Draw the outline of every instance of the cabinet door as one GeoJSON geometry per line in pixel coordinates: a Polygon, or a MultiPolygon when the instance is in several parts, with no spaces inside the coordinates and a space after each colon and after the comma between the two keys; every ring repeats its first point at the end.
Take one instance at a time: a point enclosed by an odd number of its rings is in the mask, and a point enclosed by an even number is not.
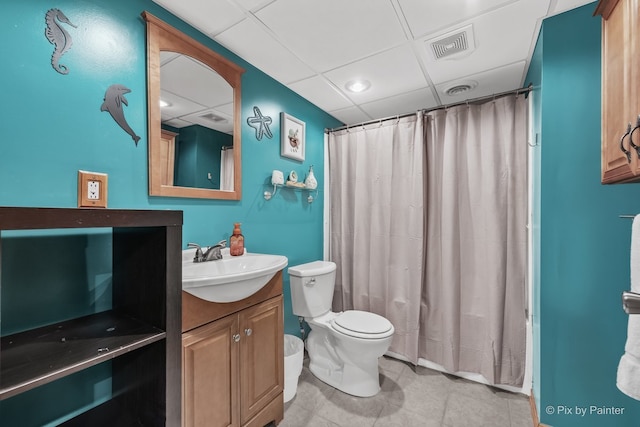
{"type": "Polygon", "coordinates": [[[235,314],[200,327],[183,335],[183,427],[216,427],[239,426],[238,409],[239,392],[238,375],[239,345],[238,336],[238,318],[235,314]]]}
{"type": "Polygon", "coordinates": [[[635,114],[630,114],[632,95],[631,91],[632,83],[631,69],[632,51],[632,35],[630,17],[630,8],[632,0],[620,0],[607,15],[603,16],[602,49],[602,89],[602,183],[620,182],[634,177],[637,154],[630,148],[628,135],[623,142],[626,150],[630,151],[628,159],[620,147],[621,139],[626,132],[629,124],[635,126],[635,114]]]}
{"type": "Polygon", "coordinates": [[[241,391],[241,421],[243,425],[281,393],[284,385],[284,343],[283,320],[283,300],[281,296],[244,310],[240,314],[241,353],[240,355],[242,368],[240,373],[241,391]]]}

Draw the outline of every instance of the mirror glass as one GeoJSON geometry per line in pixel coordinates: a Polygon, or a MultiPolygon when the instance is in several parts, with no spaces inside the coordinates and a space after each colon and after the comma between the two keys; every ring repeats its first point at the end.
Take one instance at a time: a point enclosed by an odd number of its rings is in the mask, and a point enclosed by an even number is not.
{"type": "Polygon", "coordinates": [[[144,11],[143,16],[147,23],[148,50],[147,54],[148,76],[149,144],[149,195],[206,198],[240,200],[241,194],[240,87],[240,80],[243,70],[223,57],[144,11]]]}
{"type": "Polygon", "coordinates": [[[164,131],[173,132],[173,137],[163,138],[169,152],[174,159],[173,164],[168,164],[167,179],[164,184],[185,187],[191,187],[229,191],[233,191],[233,88],[218,73],[196,59],[174,52],[160,51],[161,66],[160,73],[161,87],[160,98],[161,126],[164,131]]]}

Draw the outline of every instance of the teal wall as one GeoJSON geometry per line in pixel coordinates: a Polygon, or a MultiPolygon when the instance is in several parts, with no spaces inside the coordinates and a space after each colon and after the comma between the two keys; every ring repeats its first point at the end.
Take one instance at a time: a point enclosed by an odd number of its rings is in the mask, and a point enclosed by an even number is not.
{"type": "MultiPolygon", "coordinates": [[[[321,190],[323,186],[323,134],[325,128],[339,126],[338,121],[148,0],[60,0],[54,3],[41,0],[15,1],[5,3],[0,20],[0,37],[6,41],[3,50],[3,140],[0,144],[0,206],[77,207],[77,170],[100,172],[109,174],[108,208],[137,209],[175,209],[184,211],[183,242],[214,243],[230,236],[234,222],[241,222],[247,250],[285,255],[291,265],[322,258],[323,200],[321,191],[312,204],[307,203],[305,192],[282,191],[269,201],[263,199],[273,169],[288,171],[295,169],[303,179],[312,164],[321,190]],[[227,201],[148,197],[145,25],[139,14],[145,9],[247,69],[242,78],[242,201],[227,201]],[[45,37],[45,13],[52,7],[60,8],[77,28],[66,27],[73,39],[73,47],[59,61],[70,69],[68,75],[60,75],[49,65],[53,47],[45,37]],[[287,112],[306,123],[306,159],[302,163],[280,157],[279,112],[287,112]],[[107,87],[118,82],[131,89],[124,112],[129,125],[141,138],[137,146],[107,113],[99,111],[107,87]],[[272,117],[273,139],[256,140],[254,129],[245,124],[257,105],[264,115],[272,117]]],[[[109,273],[90,253],[103,253],[104,245],[93,249],[91,235],[79,238],[91,249],[78,263],[76,277],[85,287],[74,303],[68,303],[55,280],[39,292],[39,301],[68,304],[46,312],[9,310],[16,298],[17,281],[3,271],[0,326],[2,336],[38,324],[53,317],[67,317],[105,307],[103,288],[109,285],[109,273]]],[[[42,425],[49,415],[52,423],[66,411],[81,410],[87,403],[72,397],[62,384],[49,395],[66,396],[65,405],[56,405],[53,416],[45,412],[28,419],[28,411],[37,397],[13,398],[0,402],[1,425],[14,414],[22,414],[18,426],[42,425]]],[[[298,334],[298,321],[291,311],[288,276],[284,275],[285,295],[285,333],[298,334]]],[[[105,371],[98,369],[94,382],[95,401],[104,398],[105,371]]],[[[3,257],[26,244],[20,236],[3,245],[3,257]]],[[[77,245],[78,239],[58,239],[56,244],[61,253],[77,245]]]]}
{"type": "Polygon", "coordinates": [[[537,336],[534,361],[534,390],[541,422],[555,427],[590,426],[637,426],[640,418],[640,403],[621,393],[615,386],[617,365],[625,345],[627,317],[622,310],[620,296],[622,291],[629,288],[629,255],[631,220],[618,218],[622,214],[640,213],[640,187],[636,184],[604,186],[600,182],[600,159],[601,23],[599,17],[592,17],[595,3],[583,7],[545,20],[528,78],[535,86],[534,98],[539,97],[534,125],[540,136],[536,182],[539,196],[535,212],[539,213],[539,242],[536,286],[534,294],[534,332],[537,336]],[[622,415],[589,414],[591,406],[622,408],[622,415]],[[588,409],[585,416],[576,415],[576,407],[588,409]]]}
{"type": "Polygon", "coordinates": [[[175,174],[176,178],[175,185],[180,186],[214,189],[220,189],[221,150],[223,146],[232,146],[234,136],[198,125],[192,125],[180,129],[176,139],[176,157],[175,174]],[[211,180],[208,179],[208,173],[211,173],[211,180]]]}

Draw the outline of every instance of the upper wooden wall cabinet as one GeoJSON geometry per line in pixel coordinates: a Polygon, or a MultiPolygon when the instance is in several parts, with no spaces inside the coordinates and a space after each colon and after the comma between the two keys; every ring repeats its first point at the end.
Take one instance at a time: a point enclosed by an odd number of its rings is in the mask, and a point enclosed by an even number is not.
{"type": "Polygon", "coordinates": [[[638,30],[640,22],[638,0],[601,0],[596,7],[595,15],[601,15],[603,19],[602,30],[602,180],[604,184],[640,181],[640,87],[640,34],[638,30]]]}

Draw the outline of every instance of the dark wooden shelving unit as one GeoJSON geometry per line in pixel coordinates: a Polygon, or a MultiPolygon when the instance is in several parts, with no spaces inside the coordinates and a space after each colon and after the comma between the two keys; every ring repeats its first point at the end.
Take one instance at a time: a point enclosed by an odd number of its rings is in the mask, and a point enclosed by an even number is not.
{"type": "Polygon", "coordinates": [[[5,230],[19,230],[112,228],[113,246],[112,285],[112,309],[101,313],[70,319],[3,337],[0,341],[0,401],[108,360],[112,360],[112,399],[69,420],[64,425],[156,425],[179,426],[181,421],[181,262],[182,211],[39,208],[0,207],[0,238],[5,230]]]}

